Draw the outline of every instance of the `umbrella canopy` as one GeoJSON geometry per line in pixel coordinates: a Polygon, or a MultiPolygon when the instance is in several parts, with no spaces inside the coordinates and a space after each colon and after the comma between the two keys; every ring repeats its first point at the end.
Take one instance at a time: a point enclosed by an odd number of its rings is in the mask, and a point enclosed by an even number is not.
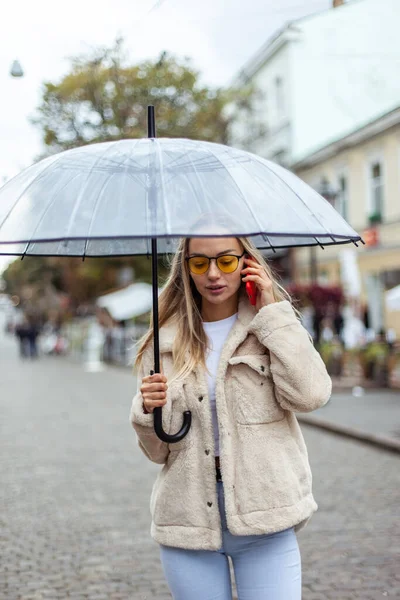
{"type": "MultiPolygon", "coordinates": [[[[151,253],[153,280],[152,290],[154,333],[154,372],[160,372],[158,314],[157,253],[174,252],[176,242],[181,237],[249,236],[258,248],[272,250],[285,247],[344,243],[362,241],[360,237],[325,199],[293,174],[278,165],[252,154],[222,145],[183,139],[155,139],[154,106],[148,109],[148,139],[118,141],[91,145],[67,151],[45,159],[21,173],[0,190],[0,254],[68,256],[113,256],[151,253]]],[[[168,443],[178,442],[188,433],[191,423],[191,411],[184,411],[182,429],[175,435],[167,434],[162,427],[162,409],[158,406],[154,411],[154,428],[159,438],[168,443]]]]}
{"type": "Polygon", "coordinates": [[[99,297],[96,302],[99,307],[107,309],[112,317],[117,321],[122,320],[130,319],[148,312],[152,307],[152,286],[145,283],[134,283],[124,288],[114,292],[109,293],[99,297]]]}
{"type": "Polygon", "coordinates": [[[156,139],[152,138],[100,143],[69,150],[45,159],[27,169],[0,188],[0,254],[68,256],[113,256],[151,253],[151,238],[158,238],[158,253],[173,252],[178,237],[204,235],[204,229],[197,231],[195,224],[200,217],[218,212],[221,220],[217,224],[210,221],[207,232],[209,236],[227,235],[227,229],[220,223],[226,217],[231,235],[249,236],[259,249],[312,245],[323,245],[356,242],[361,238],[323,197],[292,173],[280,166],[250,153],[222,145],[183,139],[156,139]]]}

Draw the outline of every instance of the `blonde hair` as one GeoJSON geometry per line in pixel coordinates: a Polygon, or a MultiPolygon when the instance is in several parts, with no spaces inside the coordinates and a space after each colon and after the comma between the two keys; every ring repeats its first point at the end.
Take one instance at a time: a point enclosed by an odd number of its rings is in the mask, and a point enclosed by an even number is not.
{"type": "MultiPolygon", "coordinates": [[[[197,290],[189,273],[186,257],[190,238],[182,238],[175,254],[170,262],[170,273],[162,292],[159,297],[159,328],[169,322],[177,322],[177,334],[174,341],[172,350],[174,367],[172,380],[183,379],[199,364],[206,368],[205,351],[207,347],[207,337],[202,324],[201,309],[201,296],[197,290]],[[189,359],[185,356],[189,349],[189,359]]],[[[270,266],[266,261],[262,254],[248,238],[235,236],[241,243],[245,251],[253,257],[264,269],[272,282],[274,297],[276,301],[288,300],[292,303],[290,295],[279,283],[270,266]]],[[[153,338],[153,318],[151,317],[149,330],[138,342],[138,349],[134,367],[138,368],[145,352],[153,338]]],[[[298,310],[294,309],[299,319],[300,317],[298,310]]],[[[243,281],[240,290],[246,285],[243,281]]]]}

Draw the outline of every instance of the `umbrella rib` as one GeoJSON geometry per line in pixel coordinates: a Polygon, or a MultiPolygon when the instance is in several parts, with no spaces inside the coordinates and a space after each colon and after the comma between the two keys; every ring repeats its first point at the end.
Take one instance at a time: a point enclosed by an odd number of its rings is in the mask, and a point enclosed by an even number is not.
{"type": "Polygon", "coordinates": [[[79,193],[77,200],[73,209],[72,214],[69,220],[69,223],[65,237],[65,239],[69,239],[68,238],[74,218],[77,213],[82,200],[85,189],[88,183],[90,177],[92,173],[95,168],[104,157],[110,149],[110,148],[114,148],[118,141],[109,143],[112,145],[106,147],[108,148],[99,156],[97,158],[92,165],[86,177],[85,183],[83,185],[79,193]]]}
{"type": "Polygon", "coordinates": [[[48,212],[54,203],[60,191],[61,191],[75,179],[80,174],[74,174],[61,188],[54,193],[52,198],[51,200],[44,211],[34,229],[34,230],[31,235],[31,239],[27,242],[26,250],[25,248],[24,254],[24,256],[30,244],[36,242],[32,238],[48,212]]]}
{"type": "Polygon", "coordinates": [[[171,233],[170,219],[167,213],[167,208],[165,200],[165,186],[163,168],[163,162],[161,148],[157,138],[155,138],[155,143],[156,153],[158,157],[160,178],[161,201],[162,201],[166,227],[167,232],[171,233]]]}
{"type": "MultiPolygon", "coordinates": [[[[264,165],[283,183],[289,188],[292,192],[306,207],[311,214],[319,223],[327,233],[330,238],[335,242],[334,238],[332,236],[331,232],[328,232],[325,226],[310,208],[307,204],[295,190],[277,173],[272,169],[265,162],[261,162],[258,156],[255,155],[258,162],[264,165]]],[[[311,236],[314,237],[316,236],[311,236]]]]}
{"type": "MultiPolygon", "coordinates": [[[[267,167],[273,174],[277,176],[279,180],[286,184],[287,187],[293,192],[295,196],[299,198],[313,216],[317,219],[320,224],[326,231],[326,227],[322,224],[313,212],[299,195],[294,191],[292,187],[288,184],[272,169],[265,163],[260,161],[258,156],[254,155],[258,162],[261,162],[262,165],[267,167]]],[[[310,230],[310,237],[314,238],[318,245],[323,249],[325,249],[321,243],[314,234],[314,236],[310,230]]],[[[300,220],[304,220],[302,216],[298,214],[294,207],[292,205],[288,204],[289,207],[296,212],[296,214],[300,220]]],[[[326,233],[335,245],[337,243],[333,235],[329,232],[326,233]]],[[[263,188],[262,184],[258,181],[256,177],[253,178],[261,188],[263,188]]],[[[354,241],[349,237],[348,235],[349,241],[354,241]]],[[[286,235],[294,235],[292,234],[294,233],[288,234],[286,235]]],[[[295,236],[300,234],[294,234],[295,236]]],[[[307,228],[309,227],[304,224],[307,228]]],[[[249,171],[246,169],[247,173],[249,171]]]]}
{"type": "MultiPolygon", "coordinates": [[[[166,166],[166,170],[169,171],[171,170],[171,167],[176,167],[176,162],[178,161],[186,158],[187,154],[183,155],[179,154],[166,166]]],[[[195,164],[192,159],[189,159],[189,162],[178,164],[179,172],[185,171],[184,170],[184,168],[189,165],[195,165],[195,164]]],[[[203,162],[203,161],[207,162],[208,158],[206,154],[199,159],[199,163],[203,162]]],[[[194,149],[198,148],[198,144],[192,140],[188,140],[190,141],[193,148],[194,149]]]]}
{"type": "MultiPolygon", "coordinates": [[[[225,169],[234,186],[241,196],[243,201],[246,205],[249,211],[252,215],[256,223],[260,229],[260,234],[266,235],[262,230],[262,228],[258,220],[256,215],[252,209],[251,206],[239,187],[231,173],[226,169],[225,169]]],[[[217,156],[212,148],[210,148],[210,152],[214,155],[215,159],[223,166],[223,163],[218,156],[217,156]]],[[[267,236],[266,236],[272,250],[276,252],[267,236]]]]}
{"type": "Polygon", "coordinates": [[[113,172],[108,178],[108,179],[104,181],[98,195],[97,196],[90,221],[87,235],[85,240],[84,245],[82,256],[82,260],[84,260],[86,256],[86,252],[88,244],[90,240],[89,236],[92,228],[95,215],[97,211],[98,204],[103,194],[105,187],[114,176],[113,172]]]}
{"type": "Polygon", "coordinates": [[[59,154],[53,161],[49,161],[49,165],[46,166],[37,178],[35,177],[29,184],[19,195],[2,222],[0,224],[0,231],[11,214],[16,205],[24,194],[25,194],[28,189],[42,177],[44,172],[48,169],[56,162],[61,158],[59,154]]]}
{"type": "MultiPolygon", "coordinates": [[[[151,253],[149,240],[154,237],[149,230],[149,225],[151,230],[152,207],[150,205],[150,193],[152,190],[152,185],[150,177],[147,175],[149,181],[149,185],[147,191],[145,206],[146,218],[147,229],[146,242],[147,256],[150,257],[151,253]]],[[[154,161],[153,157],[154,153],[154,138],[150,140],[148,147],[148,152],[147,156],[148,160],[148,169],[150,172],[150,167],[153,167],[154,161]]]]}
{"type": "MultiPolygon", "coordinates": [[[[95,204],[93,208],[91,219],[89,225],[88,231],[84,246],[82,258],[84,260],[86,253],[87,247],[90,240],[89,238],[92,229],[95,216],[97,212],[100,200],[103,194],[105,188],[113,177],[114,177],[115,173],[111,173],[111,176],[109,175],[108,179],[104,181],[96,200],[95,204]]],[[[130,159],[131,155],[129,156],[120,164],[120,166],[125,164],[126,173],[129,166],[125,163],[130,159]]],[[[134,144],[132,144],[131,150],[131,154],[136,146],[137,144],[137,139],[134,144]]]]}
{"type": "MultiPolygon", "coordinates": [[[[265,188],[263,184],[259,181],[258,177],[254,175],[249,173],[248,169],[245,166],[241,168],[245,168],[246,172],[252,177],[255,183],[260,187],[262,191],[265,191],[265,188]]],[[[291,210],[295,212],[296,216],[302,221],[303,221],[303,217],[300,215],[298,213],[294,207],[286,202],[286,204],[291,210]]],[[[314,237],[314,239],[316,239],[315,237],[310,230],[309,233],[310,237],[314,237]]],[[[297,235],[299,234],[288,233],[284,235],[297,235]]],[[[304,222],[304,226],[308,229],[310,228],[304,222]]],[[[274,172],[269,167],[268,167],[271,172],[274,172]]]]}
{"type": "MultiPolygon", "coordinates": [[[[205,201],[207,204],[209,212],[212,213],[212,206],[211,206],[207,196],[205,193],[204,186],[199,176],[199,171],[196,169],[195,164],[192,159],[189,152],[187,156],[193,168],[193,172],[201,188],[203,197],[205,201]]],[[[189,178],[186,178],[186,181],[189,182],[190,187],[194,190],[194,195],[196,199],[197,197],[197,193],[196,195],[195,189],[189,178]]],[[[198,203],[198,207],[201,215],[201,207],[198,203]]]]}
{"type": "MultiPolygon", "coordinates": [[[[198,159],[197,164],[191,158],[189,161],[185,161],[189,152],[184,155],[179,155],[170,162],[168,164],[166,167],[166,171],[174,175],[174,170],[178,169],[179,174],[183,172],[191,166],[193,171],[200,171],[199,165],[201,167],[203,163],[209,167],[209,157],[206,153],[198,159]],[[179,160],[184,161],[176,167],[176,162],[179,160]],[[174,167],[173,169],[170,167],[174,167]]],[[[193,148],[192,149],[196,150],[199,144],[192,143],[193,148]]]]}

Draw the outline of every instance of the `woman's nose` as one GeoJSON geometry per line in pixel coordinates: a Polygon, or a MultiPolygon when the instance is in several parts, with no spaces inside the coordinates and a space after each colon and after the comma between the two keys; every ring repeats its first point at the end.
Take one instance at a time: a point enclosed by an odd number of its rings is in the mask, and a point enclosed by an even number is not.
{"type": "Polygon", "coordinates": [[[220,273],[217,265],[215,260],[211,260],[210,263],[208,274],[208,277],[215,278],[220,276],[220,273]]]}

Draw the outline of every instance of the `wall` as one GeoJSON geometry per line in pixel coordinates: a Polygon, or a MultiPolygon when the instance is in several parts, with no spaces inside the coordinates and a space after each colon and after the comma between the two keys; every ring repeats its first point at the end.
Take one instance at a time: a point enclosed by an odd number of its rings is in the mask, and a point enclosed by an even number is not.
{"type": "MultiPolygon", "coordinates": [[[[321,177],[326,176],[336,187],[338,174],[342,172],[347,173],[349,183],[348,190],[349,207],[348,222],[362,236],[365,229],[369,227],[368,218],[368,164],[374,157],[380,157],[384,166],[383,176],[385,193],[384,212],[385,222],[377,226],[380,242],[379,246],[367,248],[361,245],[357,250],[357,254],[362,284],[362,300],[367,301],[367,277],[371,275],[382,275],[387,271],[400,271],[400,125],[368,141],[342,152],[315,167],[298,171],[298,175],[313,187],[318,188],[321,177]]],[[[346,246],[328,246],[323,250],[316,248],[319,273],[322,283],[340,284],[340,254],[346,246]]],[[[306,281],[309,277],[310,249],[295,249],[296,270],[299,281],[306,281]]],[[[387,313],[382,297],[384,325],[395,329],[400,338],[400,313],[387,313]]]]}
{"type": "Polygon", "coordinates": [[[397,0],[354,0],[342,7],[306,18],[296,23],[299,33],[297,41],[291,44],[291,66],[293,77],[293,156],[295,161],[387,112],[399,104],[400,96],[400,38],[399,34],[400,4],[397,0]]]}
{"type": "MultiPolygon", "coordinates": [[[[289,49],[286,40],[282,39],[263,66],[252,76],[251,81],[259,93],[259,97],[256,103],[254,116],[266,129],[265,136],[245,148],[261,156],[286,164],[291,160],[290,151],[292,143],[290,118],[292,107],[291,101],[292,95],[289,64],[289,49]],[[281,95],[283,102],[278,102],[278,97],[276,89],[276,78],[280,78],[282,82],[281,95]]],[[[242,141],[249,125],[245,117],[235,122],[232,128],[233,146],[243,147],[242,141]]]]}

